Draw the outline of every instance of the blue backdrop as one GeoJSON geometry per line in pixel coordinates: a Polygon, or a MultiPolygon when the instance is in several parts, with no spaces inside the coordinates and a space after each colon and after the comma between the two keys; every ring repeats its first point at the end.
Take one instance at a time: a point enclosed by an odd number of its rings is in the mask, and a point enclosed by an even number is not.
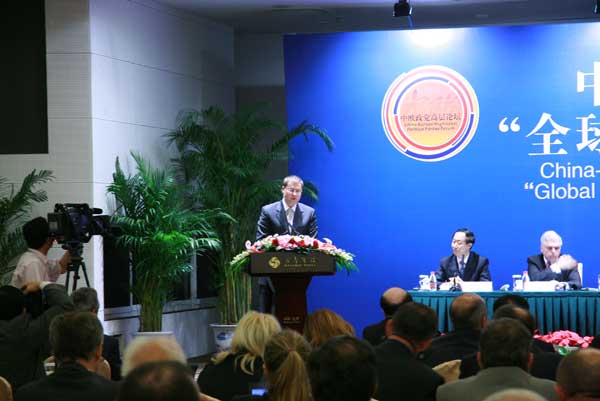
{"type": "Polygon", "coordinates": [[[378,301],[382,291],[391,286],[415,287],[418,275],[438,268],[440,258],[451,253],[451,236],[456,228],[467,227],[477,234],[473,250],[488,257],[495,289],[510,281],[510,275],[526,270],[526,257],[539,252],[539,237],[544,230],[554,229],[564,238],[563,251],[584,263],[584,286],[596,287],[600,270],[598,246],[600,187],[596,188],[600,175],[600,23],[415,31],[374,32],[286,36],[284,44],[288,118],[290,127],[306,119],[326,129],[337,145],[332,154],[317,140],[296,139],[290,146],[290,172],[314,182],[321,191],[318,204],[319,236],[333,239],[335,244],[355,254],[360,273],[315,278],[309,289],[309,310],[326,307],[336,310],[360,330],[381,318],[378,301]],[[470,130],[451,125],[446,131],[450,138],[455,133],[469,143],[457,150],[455,142],[438,139],[428,119],[448,120],[447,110],[455,110],[454,119],[474,122],[470,130]],[[399,135],[416,141],[417,156],[409,157],[392,138],[399,135]],[[433,143],[450,150],[450,157],[424,162],[433,143]],[[385,104],[386,91],[404,87],[404,94],[385,104]],[[396,126],[396,133],[387,133],[381,118],[396,126]],[[439,99],[431,94],[439,87],[442,91],[439,99]],[[471,101],[470,110],[459,104],[471,101]],[[454,88],[463,85],[467,87],[462,93],[454,88]],[[443,72],[450,71],[449,79],[444,78],[443,72]],[[422,77],[413,73],[424,70],[422,77]]]}

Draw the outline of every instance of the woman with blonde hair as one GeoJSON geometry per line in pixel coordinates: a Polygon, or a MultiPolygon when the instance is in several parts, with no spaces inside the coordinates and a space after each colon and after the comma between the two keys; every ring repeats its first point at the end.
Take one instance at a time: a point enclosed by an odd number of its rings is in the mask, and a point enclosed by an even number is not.
{"type": "Polygon", "coordinates": [[[219,353],[212,359],[211,363],[204,368],[198,378],[198,383],[203,394],[211,396],[223,401],[230,401],[234,395],[250,394],[250,385],[261,381],[263,373],[263,362],[262,357],[267,343],[273,335],[281,331],[281,327],[276,318],[268,314],[251,311],[243,316],[238,323],[233,335],[230,350],[219,353]]]}
{"type": "Polygon", "coordinates": [[[335,312],[329,309],[322,308],[316,310],[307,316],[304,328],[304,336],[314,349],[320,346],[330,338],[341,335],[348,335],[355,336],[355,331],[352,325],[335,312]]]}
{"type": "Polygon", "coordinates": [[[292,330],[286,329],[274,335],[265,347],[264,360],[264,376],[267,392],[261,396],[249,396],[235,397],[233,401],[312,401],[308,372],[305,364],[311,351],[311,347],[303,336],[292,330]]]}

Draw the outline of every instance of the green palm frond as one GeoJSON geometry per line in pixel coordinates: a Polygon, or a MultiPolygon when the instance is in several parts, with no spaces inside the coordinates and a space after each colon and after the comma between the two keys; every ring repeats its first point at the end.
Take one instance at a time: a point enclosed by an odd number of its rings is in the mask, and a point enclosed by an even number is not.
{"type": "MultiPolygon", "coordinates": [[[[228,270],[229,260],[243,249],[244,242],[255,238],[256,223],[261,206],[281,197],[281,180],[269,180],[265,178],[273,160],[288,160],[287,143],[297,136],[315,136],[321,139],[329,151],[333,150],[333,142],[324,130],[306,121],[288,131],[284,125],[271,119],[263,111],[266,105],[259,105],[228,115],[220,108],[210,107],[202,111],[184,110],[177,117],[177,128],[166,135],[169,144],[174,145],[179,153],[173,164],[176,171],[175,176],[186,183],[187,204],[196,207],[211,209],[220,208],[236,220],[223,220],[216,223],[215,228],[222,244],[218,259],[218,274],[215,279],[217,287],[224,285],[220,290],[221,304],[232,308],[222,311],[222,321],[236,322],[248,308],[250,296],[248,277],[228,270]],[[266,143],[268,138],[279,138],[271,143],[266,143]]],[[[305,195],[317,200],[317,189],[309,182],[305,182],[305,195]]]]}
{"type": "Polygon", "coordinates": [[[18,256],[25,251],[26,247],[24,240],[21,233],[21,225],[28,216],[34,203],[44,202],[47,201],[47,195],[45,191],[38,189],[39,185],[49,182],[54,178],[52,172],[48,170],[34,170],[24,178],[18,190],[15,190],[15,185],[8,182],[6,178],[0,176],[0,278],[5,274],[13,270],[18,256]]]}

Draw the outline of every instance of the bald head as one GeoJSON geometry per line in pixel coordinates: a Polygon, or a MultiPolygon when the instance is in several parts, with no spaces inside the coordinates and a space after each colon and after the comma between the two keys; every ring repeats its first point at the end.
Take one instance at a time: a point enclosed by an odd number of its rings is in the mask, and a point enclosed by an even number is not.
{"type": "Polygon", "coordinates": [[[557,370],[556,380],[557,384],[556,391],[561,401],[567,400],[576,395],[584,395],[595,398],[600,398],[600,350],[587,348],[571,353],[564,357],[557,370]]]}
{"type": "Polygon", "coordinates": [[[454,299],[450,308],[450,316],[456,330],[457,329],[465,329],[480,330],[485,326],[487,319],[487,309],[484,301],[478,294],[462,294],[454,299]]]}
{"type": "Polygon", "coordinates": [[[145,363],[159,361],[173,361],[185,364],[187,363],[185,355],[181,347],[176,340],[170,337],[137,337],[130,342],[125,350],[123,357],[122,374],[124,377],[132,370],[145,363]]]}
{"type": "Polygon", "coordinates": [[[544,397],[532,391],[525,389],[506,389],[493,394],[484,399],[484,401],[547,401],[544,397]]]}
{"type": "Polygon", "coordinates": [[[399,306],[407,302],[412,302],[412,296],[408,292],[401,288],[397,287],[393,287],[386,290],[383,294],[380,300],[380,305],[383,311],[386,318],[391,318],[399,306]]]}

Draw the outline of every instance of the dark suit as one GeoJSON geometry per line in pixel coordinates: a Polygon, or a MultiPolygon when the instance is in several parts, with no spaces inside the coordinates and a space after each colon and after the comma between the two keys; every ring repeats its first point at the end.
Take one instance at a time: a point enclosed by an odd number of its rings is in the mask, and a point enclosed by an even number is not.
{"type": "Polygon", "coordinates": [[[546,267],[542,253],[538,255],[531,256],[527,258],[528,268],[528,274],[531,281],[547,281],[556,280],[560,282],[567,282],[572,289],[581,289],[581,279],[576,268],[574,269],[561,271],[560,273],[554,273],[551,269],[546,267]]]}
{"type": "Polygon", "coordinates": [[[20,388],[16,393],[14,397],[15,401],[35,401],[39,400],[50,401],[113,401],[116,397],[118,388],[118,384],[104,378],[93,372],[88,371],[85,367],[77,363],[65,363],[57,367],[54,373],[39,380],[28,384],[20,388]]]}
{"type": "Polygon", "coordinates": [[[201,392],[223,401],[229,401],[236,395],[250,395],[250,384],[261,382],[263,373],[262,366],[262,359],[258,357],[255,360],[253,366],[253,375],[248,374],[241,370],[239,360],[236,362],[236,355],[228,355],[222,362],[216,365],[212,363],[208,364],[202,371],[197,379],[201,392]]]}
{"type": "Polygon", "coordinates": [[[477,352],[479,349],[480,330],[472,330],[466,329],[464,330],[456,330],[445,335],[434,338],[433,343],[424,351],[423,359],[426,364],[432,367],[445,362],[457,359],[461,359],[466,356],[477,352]]]}
{"type": "Polygon", "coordinates": [[[385,328],[388,319],[384,319],[378,323],[364,327],[362,337],[367,341],[373,346],[376,346],[380,344],[386,339],[385,328]]]}
{"type": "Polygon", "coordinates": [[[437,387],[443,384],[444,380],[428,366],[416,358],[412,351],[399,341],[388,339],[375,348],[378,377],[378,389],[373,398],[382,401],[397,401],[401,400],[420,401],[434,401],[437,387]]]}
{"type": "MultiPolygon", "coordinates": [[[[271,235],[279,234],[300,235],[308,235],[312,237],[317,237],[318,230],[315,210],[312,208],[299,202],[297,203],[293,219],[293,224],[290,226],[287,220],[286,211],[282,200],[262,207],[260,216],[257,225],[256,239],[259,240],[271,235]]],[[[254,299],[252,303],[253,308],[262,312],[271,313],[273,308],[273,296],[274,292],[269,277],[259,277],[257,281],[258,287],[258,294],[254,299]]]]}
{"type": "Polygon", "coordinates": [[[8,380],[14,390],[31,381],[44,377],[43,359],[49,356],[43,351],[48,349],[49,327],[53,318],[72,308],[71,300],[63,286],[55,284],[49,284],[44,287],[43,292],[49,308],[34,320],[29,313],[22,314],[8,321],[0,321],[0,375],[8,380]]]}
{"type": "Polygon", "coordinates": [[[105,334],[104,337],[102,353],[103,358],[108,362],[111,368],[111,379],[116,381],[121,379],[121,365],[122,365],[119,347],[119,343],[117,338],[110,336],[105,334]]]}
{"type": "Polygon", "coordinates": [[[281,200],[262,207],[260,216],[258,221],[256,239],[258,240],[274,234],[307,235],[313,237],[317,236],[318,230],[315,209],[298,202],[296,208],[291,228],[288,223],[282,199],[281,200]]]}
{"type": "MultiPolygon", "coordinates": [[[[462,278],[463,281],[491,281],[491,276],[489,270],[489,260],[485,257],[471,251],[468,258],[462,278]]],[[[439,267],[436,276],[438,282],[445,282],[454,277],[459,276],[460,278],[458,261],[455,255],[451,255],[441,259],[439,267]]]]}

